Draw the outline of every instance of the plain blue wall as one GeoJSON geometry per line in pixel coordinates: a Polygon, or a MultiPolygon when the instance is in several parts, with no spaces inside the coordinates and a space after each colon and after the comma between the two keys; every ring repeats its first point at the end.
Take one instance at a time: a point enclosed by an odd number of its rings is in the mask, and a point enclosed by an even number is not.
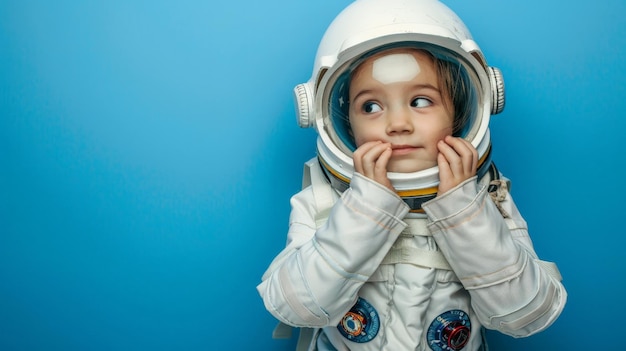
{"type": "MultiPolygon", "coordinates": [[[[270,339],[275,322],[265,310],[255,288],[269,262],[285,243],[290,196],[299,189],[302,163],[314,155],[314,131],[298,129],[293,112],[292,87],[309,79],[316,46],[327,24],[349,0],[212,2],[195,0],[167,1],[0,1],[0,350],[291,350],[294,342],[270,339]]],[[[502,171],[514,181],[512,192],[529,225],[539,255],[558,262],[570,295],[565,312],[549,330],[519,341],[490,332],[492,350],[566,350],[615,349],[625,311],[621,289],[626,273],[623,250],[626,232],[616,221],[623,219],[625,188],[620,172],[624,162],[626,20],[626,4],[620,0],[585,2],[531,0],[523,2],[448,0],[448,4],[465,20],[491,63],[504,71],[508,98],[505,112],[491,119],[495,159],[502,171]]]]}

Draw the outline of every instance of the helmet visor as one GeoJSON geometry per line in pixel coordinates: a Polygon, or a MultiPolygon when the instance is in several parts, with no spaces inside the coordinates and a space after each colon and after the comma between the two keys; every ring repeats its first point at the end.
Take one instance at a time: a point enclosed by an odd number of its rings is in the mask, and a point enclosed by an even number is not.
{"type": "Polygon", "coordinates": [[[433,44],[410,42],[405,42],[379,47],[347,62],[337,69],[329,79],[325,96],[327,96],[327,113],[329,118],[325,118],[325,129],[335,145],[347,155],[351,155],[356,148],[355,141],[351,131],[349,114],[350,108],[350,102],[349,93],[351,80],[356,69],[366,60],[374,55],[381,54],[389,50],[403,48],[419,50],[426,53],[433,58],[440,90],[448,97],[454,112],[453,135],[464,138],[471,141],[480,127],[484,99],[479,78],[472,65],[463,57],[452,51],[433,44]]]}

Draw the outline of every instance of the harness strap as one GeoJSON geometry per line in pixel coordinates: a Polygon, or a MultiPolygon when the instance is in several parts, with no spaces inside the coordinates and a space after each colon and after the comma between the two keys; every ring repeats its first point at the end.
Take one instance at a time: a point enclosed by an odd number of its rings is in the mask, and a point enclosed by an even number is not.
{"type": "Polygon", "coordinates": [[[423,249],[411,247],[398,247],[390,249],[381,264],[389,264],[406,263],[421,267],[434,268],[445,270],[452,270],[448,262],[440,251],[425,250],[423,249]]]}
{"type": "MultiPolygon", "coordinates": [[[[312,328],[300,327],[299,330],[299,334],[297,343],[296,347],[296,351],[308,351],[311,344],[314,338],[316,333],[316,329],[312,328]]],[[[272,337],[274,339],[290,339],[292,336],[294,327],[291,326],[282,322],[278,322],[273,332],[272,337]]]]}
{"type": "Polygon", "coordinates": [[[296,351],[308,351],[311,345],[313,340],[318,332],[318,330],[311,328],[300,328],[298,342],[296,347],[296,351]]]}
{"type": "MultiPolygon", "coordinates": [[[[399,241],[400,245],[396,244],[390,249],[381,264],[387,264],[408,263],[416,266],[441,269],[446,270],[452,270],[447,260],[440,251],[429,250],[408,246],[402,246],[403,241],[399,241]]],[[[433,236],[427,227],[427,223],[425,219],[412,219],[408,218],[404,221],[408,224],[400,236],[410,237],[415,236],[433,236]]]]}
{"type": "Polygon", "coordinates": [[[420,236],[432,236],[431,232],[428,229],[426,220],[422,219],[408,218],[403,219],[408,226],[402,231],[401,235],[420,236]]]}
{"type": "Polygon", "coordinates": [[[317,212],[315,216],[316,227],[318,228],[325,223],[334,204],[333,190],[331,186],[327,181],[322,171],[317,158],[313,158],[305,163],[305,166],[303,180],[303,188],[304,188],[311,184],[317,212]]]}
{"type": "Polygon", "coordinates": [[[292,336],[293,329],[294,328],[289,325],[282,322],[278,322],[278,323],[274,329],[272,334],[272,338],[275,339],[290,339],[292,336]]]}

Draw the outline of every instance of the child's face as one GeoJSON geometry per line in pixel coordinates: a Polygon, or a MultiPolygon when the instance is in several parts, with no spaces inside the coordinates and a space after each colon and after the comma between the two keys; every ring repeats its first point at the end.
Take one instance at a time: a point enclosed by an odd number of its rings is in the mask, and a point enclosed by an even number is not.
{"type": "Polygon", "coordinates": [[[435,66],[432,57],[423,52],[412,49],[394,49],[377,54],[367,59],[356,69],[351,79],[349,95],[350,99],[349,119],[357,147],[372,141],[381,141],[392,145],[393,152],[387,167],[388,172],[414,172],[426,169],[437,165],[438,148],[436,144],[446,136],[452,134],[454,113],[449,96],[443,96],[435,66]]]}

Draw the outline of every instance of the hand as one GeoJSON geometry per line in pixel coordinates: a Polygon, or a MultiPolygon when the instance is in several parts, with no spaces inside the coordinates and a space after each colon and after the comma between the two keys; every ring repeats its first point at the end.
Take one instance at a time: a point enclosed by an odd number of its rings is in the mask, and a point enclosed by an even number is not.
{"type": "Polygon", "coordinates": [[[471,143],[461,138],[449,136],[446,136],[443,140],[439,141],[437,145],[439,152],[437,160],[439,169],[439,175],[440,181],[438,189],[438,196],[455,187],[470,178],[476,175],[478,163],[478,153],[471,143]]]}
{"type": "Polygon", "coordinates": [[[355,171],[373,180],[395,192],[395,190],[387,176],[387,165],[392,154],[391,144],[378,141],[373,141],[362,144],[354,153],[353,156],[355,171]]]}

